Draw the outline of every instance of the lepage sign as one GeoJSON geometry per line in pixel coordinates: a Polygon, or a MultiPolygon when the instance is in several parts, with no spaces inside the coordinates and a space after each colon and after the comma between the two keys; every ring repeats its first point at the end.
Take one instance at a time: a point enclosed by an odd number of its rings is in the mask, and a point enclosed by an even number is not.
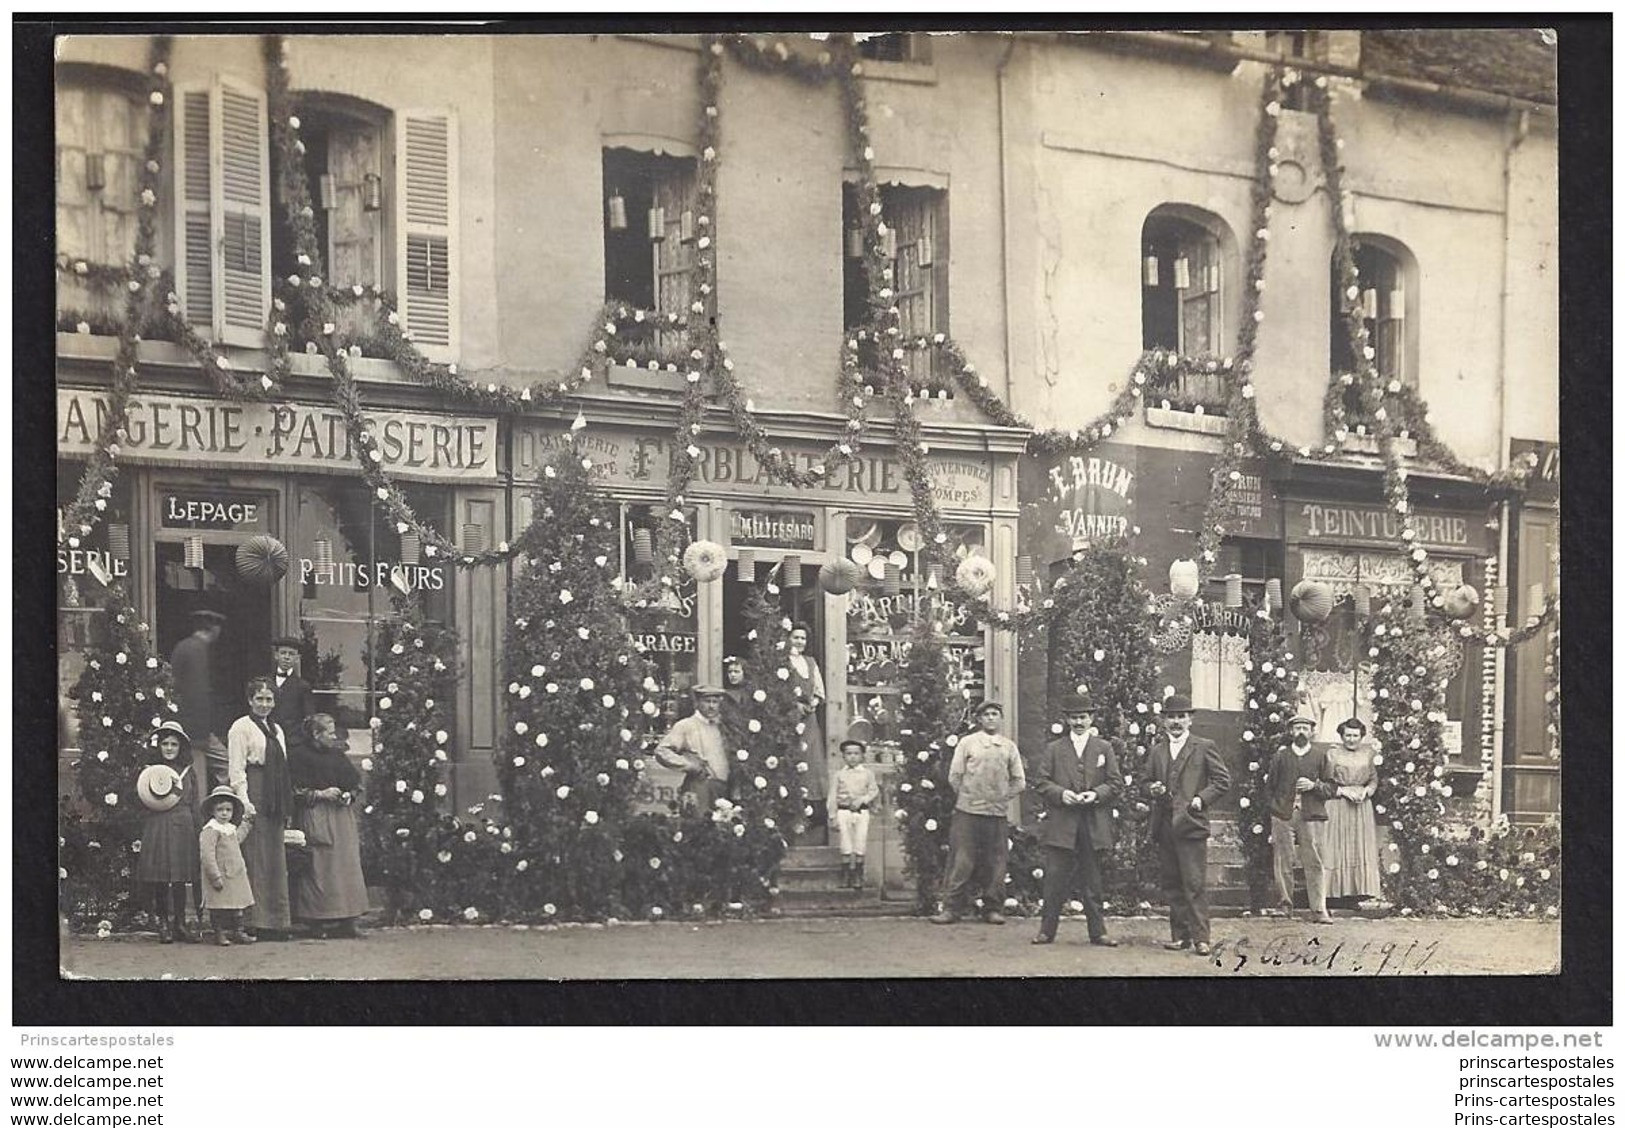
{"type": "MultiPolygon", "coordinates": [[[[357,459],[341,414],[337,410],[302,404],[236,403],[143,393],[130,404],[127,438],[120,444],[124,460],[172,465],[200,464],[213,469],[236,467],[338,471],[357,470],[357,459]]],[[[382,457],[382,466],[399,477],[435,480],[490,480],[496,478],[497,425],[495,419],[380,410],[367,414],[382,457]]],[[[109,412],[104,392],[59,387],[57,397],[57,445],[61,455],[89,455],[101,434],[109,412]]]]}

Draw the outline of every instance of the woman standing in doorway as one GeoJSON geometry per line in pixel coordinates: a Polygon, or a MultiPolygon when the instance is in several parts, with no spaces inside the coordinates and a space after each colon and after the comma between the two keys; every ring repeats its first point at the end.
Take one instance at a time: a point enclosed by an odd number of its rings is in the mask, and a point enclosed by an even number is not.
{"type": "Polygon", "coordinates": [[[789,639],[789,656],[790,682],[797,692],[803,727],[801,756],[808,767],[804,777],[807,790],[807,802],[813,811],[808,826],[815,827],[827,824],[830,790],[829,783],[832,773],[825,746],[822,712],[826,697],[825,683],[816,660],[806,652],[811,632],[805,623],[795,623],[791,629],[789,639]]]}
{"type": "Polygon", "coordinates": [[[286,940],[291,926],[288,880],[283,831],[293,810],[292,788],[286,756],[285,734],[269,716],[276,704],[275,685],[269,676],[252,677],[245,686],[249,712],[234,722],[227,734],[228,784],[243,804],[245,815],[255,818],[255,833],[248,835],[242,845],[249,881],[254,893],[254,903],[245,922],[261,940],[286,940]]]}

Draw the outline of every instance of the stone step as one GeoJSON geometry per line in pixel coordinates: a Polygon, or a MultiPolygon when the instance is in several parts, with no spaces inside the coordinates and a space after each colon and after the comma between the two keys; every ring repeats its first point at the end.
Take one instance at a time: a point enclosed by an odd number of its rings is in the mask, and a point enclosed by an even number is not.
{"type": "Polygon", "coordinates": [[[782,864],[787,867],[805,868],[824,867],[839,867],[841,859],[839,848],[832,846],[792,846],[787,850],[782,864]]]}
{"type": "Polygon", "coordinates": [[[876,889],[801,889],[786,887],[781,883],[778,905],[783,915],[789,917],[906,915],[912,911],[913,899],[880,900],[876,889]]]}

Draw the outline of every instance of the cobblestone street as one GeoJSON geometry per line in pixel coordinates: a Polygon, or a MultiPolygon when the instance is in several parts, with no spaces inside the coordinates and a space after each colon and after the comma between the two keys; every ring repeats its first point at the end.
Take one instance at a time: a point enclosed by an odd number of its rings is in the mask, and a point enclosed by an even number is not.
{"type": "Polygon", "coordinates": [[[1118,949],[1091,947],[1082,921],[1066,921],[1054,946],[1030,946],[1035,922],[1017,919],[1002,927],[971,923],[937,928],[918,918],[797,918],[746,922],[576,925],[524,929],[506,926],[429,926],[365,931],[361,940],[297,941],[243,947],[161,946],[149,936],[64,939],[63,974],[93,979],[204,978],[319,979],[586,979],[1030,976],[1437,975],[1554,973],[1559,966],[1560,925],[1520,920],[1341,920],[1329,926],[1282,920],[1231,919],[1215,921],[1213,958],[1162,950],[1167,923],[1155,917],[1112,922],[1118,949]]]}

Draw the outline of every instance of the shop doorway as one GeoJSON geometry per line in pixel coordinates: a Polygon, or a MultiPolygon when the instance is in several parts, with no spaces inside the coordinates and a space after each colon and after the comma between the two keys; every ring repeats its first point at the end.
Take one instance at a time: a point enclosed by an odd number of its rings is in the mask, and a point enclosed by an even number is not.
{"type": "Polygon", "coordinates": [[[210,610],[225,616],[223,628],[211,651],[211,729],[222,743],[231,722],[246,711],[243,689],[248,677],[268,672],[272,622],[272,589],[265,584],[246,581],[239,574],[235,562],[236,544],[205,543],[189,562],[184,543],[160,542],[155,545],[156,603],[155,627],[159,652],[166,660],[193,628],[191,617],[195,611],[210,610]]]}

